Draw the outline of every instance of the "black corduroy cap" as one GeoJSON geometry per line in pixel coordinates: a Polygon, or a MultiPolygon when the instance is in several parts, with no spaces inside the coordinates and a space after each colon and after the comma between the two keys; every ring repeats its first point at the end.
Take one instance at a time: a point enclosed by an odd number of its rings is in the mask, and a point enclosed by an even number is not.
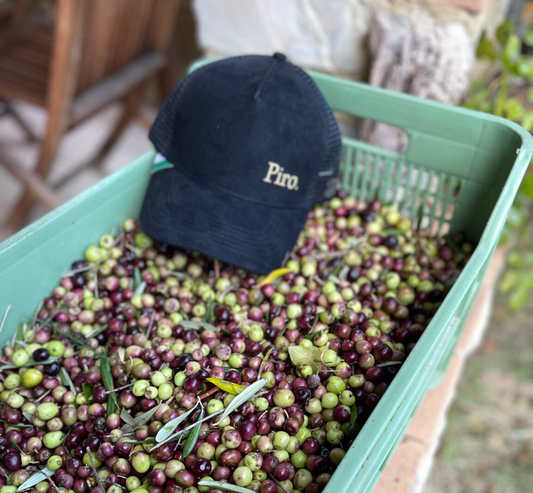
{"type": "Polygon", "coordinates": [[[334,192],[340,159],[341,142],[339,130],[333,114],[316,85],[304,71],[287,61],[284,55],[276,54],[272,56],[243,56],[224,59],[199,68],[179,83],[164,103],[150,132],[150,138],[163,158],[154,167],[141,212],[141,226],[146,233],[158,240],[180,247],[194,250],[257,273],[266,273],[279,267],[294,245],[310,210],[315,203],[330,199],[334,192]]]}

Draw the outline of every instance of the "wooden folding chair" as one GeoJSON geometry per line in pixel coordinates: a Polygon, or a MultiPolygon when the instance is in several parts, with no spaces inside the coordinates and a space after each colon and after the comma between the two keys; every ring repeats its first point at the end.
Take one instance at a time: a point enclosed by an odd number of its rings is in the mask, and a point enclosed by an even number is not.
{"type": "Polygon", "coordinates": [[[23,224],[33,204],[38,200],[51,209],[58,203],[53,192],[43,181],[49,173],[61,139],[64,133],[110,103],[123,100],[123,111],[113,131],[90,164],[99,163],[137,113],[145,93],[147,82],[165,67],[179,0],[56,0],[54,18],[50,20],[42,17],[31,19],[0,35],[0,99],[9,105],[12,100],[22,100],[47,108],[48,120],[35,171],[24,170],[0,151],[0,164],[4,164],[25,186],[25,191],[8,220],[10,226],[17,228],[23,224]]]}

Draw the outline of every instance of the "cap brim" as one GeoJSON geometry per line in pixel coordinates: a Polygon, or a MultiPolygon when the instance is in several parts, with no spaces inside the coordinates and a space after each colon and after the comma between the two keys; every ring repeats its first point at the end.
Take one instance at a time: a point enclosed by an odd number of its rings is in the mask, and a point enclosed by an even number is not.
{"type": "Polygon", "coordinates": [[[179,247],[196,251],[250,271],[263,274],[280,267],[287,254],[294,246],[307,217],[307,211],[300,209],[285,209],[268,207],[254,203],[222,191],[204,186],[175,169],[166,169],[155,172],[151,178],[141,211],[140,221],[142,229],[149,235],[157,240],[179,247]]]}

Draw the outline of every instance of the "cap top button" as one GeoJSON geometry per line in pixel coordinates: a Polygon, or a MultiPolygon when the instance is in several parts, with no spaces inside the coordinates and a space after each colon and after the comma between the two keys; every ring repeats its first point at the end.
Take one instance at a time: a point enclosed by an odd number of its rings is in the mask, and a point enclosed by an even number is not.
{"type": "Polygon", "coordinates": [[[277,59],[279,61],[286,61],[286,56],[284,54],[277,52],[273,55],[273,58],[277,59]]]}

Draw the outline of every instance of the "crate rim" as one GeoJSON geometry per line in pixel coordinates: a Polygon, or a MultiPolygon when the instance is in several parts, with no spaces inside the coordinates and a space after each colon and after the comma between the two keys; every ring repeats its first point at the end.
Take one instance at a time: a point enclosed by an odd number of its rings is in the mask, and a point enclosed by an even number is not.
{"type": "MultiPolygon", "coordinates": [[[[370,420],[385,422],[379,433],[371,437],[369,426],[364,426],[345,456],[347,460],[342,462],[331,479],[328,491],[340,486],[348,479],[350,487],[360,481],[364,485],[372,484],[373,480],[379,474],[380,456],[384,450],[388,453],[394,446],[394,440],[387,439],[386,435],[395,415],[402,410],[402,405],[415,385],[418,377],[426,370],[431,357],[428,347],[437,339],[442,340],[456,309],[478,274],[478,267],[484,263],[492,252],[492,246],[506,218],[505,212],[511,206],[533,152],[533,137],[517,124],[497,116],[426,100],[412,96],[369,86],[366,84],[344,80],[326,74],[310,71],[311,76],[326,79],[341,80],[342,84],[355,85],[364,90],[396,97],[406,100],[423,101],[425,105],[440,108],[459,115],[464,114],[474,115],[481,120],[494,122],[506,127],[520,137],[521,145],[517,150],[517,155],[472,257],[412,352],[405,362],[397,376],[374,410],[370,420]],[[357,470],[353,470],[353,462],[357,462],[357,470]],[[367,442],[362,448],[360,442],[367,442]]],[[[57,220],[64,214],[111,184],[120,180],[131,168],[144,166],[147,160],[151,160],[156,151],[149,151],[128,165],[105,178],[6,240],[0,244],[0,254],[5,253],[20,242],[27,239],[47,225],[57,220]]],[[[383,151],[380,147],[370,146],[379,151],[383,151]]],[[[207,62],[201,61],[197,66],[207,62]]]]}

